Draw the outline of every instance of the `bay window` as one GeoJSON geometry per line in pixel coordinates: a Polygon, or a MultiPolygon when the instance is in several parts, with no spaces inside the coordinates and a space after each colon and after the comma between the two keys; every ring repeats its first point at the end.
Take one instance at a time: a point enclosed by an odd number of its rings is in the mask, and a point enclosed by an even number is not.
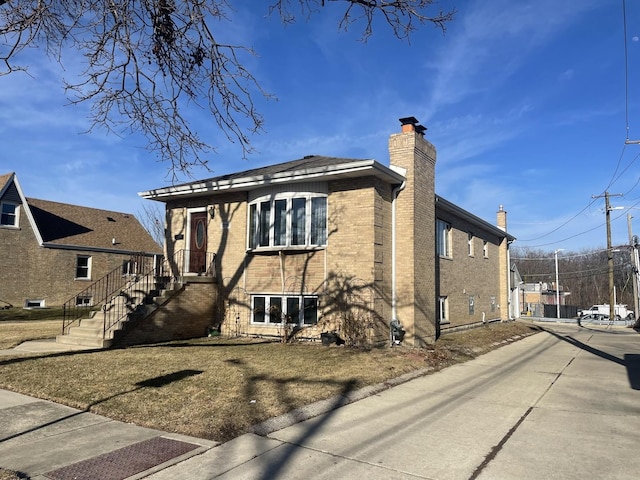
{"type": "Polygon", "coordinates": [[[249,204],[249,248],[253,249],[263,247],[310,247],[327,245],[327,195],[315,194],[290,193],[270,195],[268,199],[261,198],[249,204]]]}

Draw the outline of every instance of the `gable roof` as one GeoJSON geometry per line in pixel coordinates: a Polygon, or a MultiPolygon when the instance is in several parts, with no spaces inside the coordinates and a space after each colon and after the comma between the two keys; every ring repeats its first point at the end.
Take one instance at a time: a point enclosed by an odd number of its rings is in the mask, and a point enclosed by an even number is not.
{"type": "Polygon", "coordinates": [[[44,244],[54,245],[77,246],[94,249],[154,253],[161,253],[161,249],[142,226],[134,215],[130,214],[61,203],[30,198],[26,199],[44,244]]]}
{"type": "Polygon", "coordinates": [[[4,191],[8,186],[10,179],[13,177],[14,173],[12,172],[10,173],[4,174],[0,174],[0,198],[1,198],[4,191]]]}
{"type": "Polygon", "coordinates": [[[0,197],[13,184],[16,188],[27,217],[40,245],[44,247],[74,249],[89,251],[101,251],[119,253],[136,253],[140,252],[158,254],[162,253],[162,249],[132,214],[118,212],[62,203],[25,197],[14,173],[0,175],[0,197]]]}
{"type": "Polygon", "coordinates": [[[277,164],[192,182],[147,191],[138,193],[144,198],[163,201],[178,197],[207,195],[224,191],[248,191],[268,185],[359,177],[366,175],[371,175],[382,179],[392,184],[400,184],[404,180],[404,176],[390,168],[370,159],[352,159],[311,155],[301,159],[277,164]]]}

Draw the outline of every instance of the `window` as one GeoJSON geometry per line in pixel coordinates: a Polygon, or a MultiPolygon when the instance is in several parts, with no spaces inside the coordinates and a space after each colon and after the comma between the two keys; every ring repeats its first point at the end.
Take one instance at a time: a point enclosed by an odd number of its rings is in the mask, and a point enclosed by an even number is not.
{"type": "Polygon", "coordinates": [[[281,296],[257,295],[252,297],[252,323],[257,324],[280,324],[284,322],[288,324],[292,324],[300,326],[317,324],[318,315],[318,304],[317,297],[299,296],[281,296]]]}
{"type": "Polygon", "coordinates": [[[92,296],[78,296],[77,295],[75,304],[79,307],[88,307],[93,305],[92,296]]]}
{"type": "Polygon", "coordinates": [[[91,256],[77,256],[76,270],[75,279],[91,279],[91,256]]]}
{"type": "Polygon", "coordinates": [[[0,225],[5,226],[18,227],[18,205],[13,203],[2,202],[0,205],[0,225]]]}
{"type": "Polygon", "coordinates": [[[284,247],[291,246],[295,247],[318,246],[326,245],[327,237],[327,196],[297,195],[286,198],[282,196],[265,200],[259,200],[249,206],[249,248],[272,247],[284,247]]]}
{"type": "Polygon", "coordinates": [[[445,324],[450,323],[449,318],[449,313],[448,298],[445,296],[440,296],[439,299],[439,320],[440,324],[445,324]]]}
{"type": "Polygon", "coordinates": [[[129,276],[137,274],[137,262],[134,260],[124,260],[122,266],[122,275],[125,276],[129,276]]]}
{"type": "Polygon", "coordinates": [[[437,254],[444,257],[451,257],[451,225],[448,223],[441,220],[437,220],[437,254]]]}
{"type": "Polygon", "coordinates": [[[484,258],[488,258],[489,256],[489,245],[487,240],[483,241],[483,252],[484,258]]]}
{"type": "Polygon", "coordinates": [[[474,256],[474,238],[473,233],[468,233],[468,255],[470,256],[474,256]]]}
{"type": "Polygon", "coordinates": [[[34,308],[44,308],[45,306],[45,300],[43,299],[27,299],[25,302],[25,307],[23,307],[27,309],[34,308]]]}

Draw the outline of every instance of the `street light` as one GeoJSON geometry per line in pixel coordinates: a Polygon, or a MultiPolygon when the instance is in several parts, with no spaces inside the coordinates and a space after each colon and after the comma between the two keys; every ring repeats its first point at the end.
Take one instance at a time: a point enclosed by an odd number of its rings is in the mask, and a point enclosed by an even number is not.
{"type": "Polygon", "coordinates": [[[560,319],[560,300],[559,287],[558,264],[558,252],[565,250],[563,249],[557,249],[554,251],[555,259],[555,268],[556,290],[556,303],[557,319],[560,319]]]}

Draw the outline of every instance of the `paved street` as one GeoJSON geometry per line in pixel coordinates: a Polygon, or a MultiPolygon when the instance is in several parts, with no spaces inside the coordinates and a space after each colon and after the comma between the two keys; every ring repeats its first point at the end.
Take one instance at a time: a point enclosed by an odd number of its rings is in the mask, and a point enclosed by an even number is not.
{"type": "Polygon", "coordinates": [[[45,402],[0,391],[0,434],[6,429],[10,435],[0,437],[0,466],[21,470],[36,479],[74,479],[79,455],[67,447],[81,448],[84,460],[123,447],[134,458],[142,448],[154,449],[156,445],[176,450],[162,458],[167,461],[133,475],[108,478],[191,479],[392,479],[584,479],[589,478],[636,479],[640,470],[640,335],[628,328],[580,327],[572,324],[543,324],[547,331],[501,348],[479,358],[403,384],[303,422],[281,428],[265,436],[247,434],[221,445],[175,436],[127,425],[45,402]],[[100,432],[109,432],[109,442],[103,441],[100,432]],[[29,413],[18,419],[20,411],[29,413]]]}

